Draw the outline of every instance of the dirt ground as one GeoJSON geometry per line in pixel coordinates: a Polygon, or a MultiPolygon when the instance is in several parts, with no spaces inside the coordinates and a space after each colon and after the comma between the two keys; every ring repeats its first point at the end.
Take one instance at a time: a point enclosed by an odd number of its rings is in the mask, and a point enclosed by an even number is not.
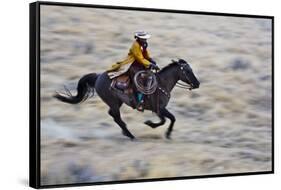
{"type": "Polygon", "coordinates": [[[72,7],[42,6],[41,11],[41,150],[41,175],[42,185],[63,184],[87,182],[155,178],[263,171],[271,171],[271,127],[272,123],[271,112],[271,51],[271,20],[264,19],[165,13],[134,11],[125,11],[72,7]],[[164,134],[168,124],[154,130],[142,123],[148,119],[158,121],[157,117],[149,111],[140,113],[124,105],[121,110],[123,118],[131,132],[136,136],[136,140],[132,141],[122,135],[120,129],[107,113],[108,108],[97,95],[82,104],[70,105],[58,101],[52,97],[55,91],[63,90],[64,84],[74,92],[78,81],[83,75],[92,72],[101,73],[117,61],[121,60],[126,56],[133,41],[133,33],[138,30],[145,30],[152,34],[148,47],[152,56],[161,68],[168,64],[172,58],[183,58],[189,62],[201,84],[199,89],[192,91],[174,88],[168,108],[177,118],[171,140],[164,139],[164,134]]]}

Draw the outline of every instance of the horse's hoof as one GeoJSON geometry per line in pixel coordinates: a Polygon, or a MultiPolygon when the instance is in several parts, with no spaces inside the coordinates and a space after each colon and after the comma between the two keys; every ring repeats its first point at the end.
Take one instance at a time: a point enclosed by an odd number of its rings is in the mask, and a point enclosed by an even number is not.
{"type": "Polygon", "coordinates": [[[155,125],[152,121],[148,120],[143,123],[151,127],[152,128],[156,128],[158,126],[155,126],[155,125]]]}
{"type": "Polygon", "coordinates": [[[165,135],[167,137],[165,138],[171,140],[171,134],[167,132],[165,135]]]}
{"type": "Polygon", "coordinates": [[[132,140],[136,138],[131,134],[124,131],[122,131],[122,134],[125,136],[130,138],[132,140]]]}
{"type": "Polygon", "coordinates": [[[151,126],[152,122],[153,121],[148,120],[143,123],[149,126],[151,126]]]}

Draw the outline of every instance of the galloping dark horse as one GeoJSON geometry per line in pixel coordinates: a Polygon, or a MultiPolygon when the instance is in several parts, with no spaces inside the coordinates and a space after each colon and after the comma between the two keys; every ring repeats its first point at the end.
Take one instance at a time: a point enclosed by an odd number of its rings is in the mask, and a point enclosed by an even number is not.
{"type": "MultiPolygon", "coordinates": [[[[195,76],[189,64],[183,59],[179,59],[178,61],[174,61],[170,64],[166,66],[157,73],[158,87],[155,93],[149,96],[151,98],[151,102],[158,101],[159,108],[157,112],[150,106],[145,107],[146,110],[150,110],[156,113],[160,119],[160,122],[155,123],[149,120],[145,121],[144,123],[152,128],[156,128],[160,126],[165,124],[166,119],[164,118],[169,118],[171,122],[166,132],[166,138],[170,138],[171,133],[176,119],[166,108],[170,98],[170,93],[179,80],[183,81],[185,83],[185,87],[188,85],[190,89],[199,88],[199,82],[195,76]]],[[[84,76],[79,80],[77,90],[77,95],[73,97],[70,93],[67,97],[58,93],[53,96],[61,101],[72,104],[76,104],[86,100],[89,96],[91,92],[95,89],[97,93],[100,97],[109,107],[108,113],[112,116],[114,120],[121,128],[124,135],[132,139],[135,138],[127,128],[126,125],[122,119],[120,113],[120,108],[123,103],[126,103],[128,106],[133,107],[130,102],[126,102],[117,95],[110,89],[111,81],[108,76],[106,72],[100,74],[91,73],[84,76]]]]}

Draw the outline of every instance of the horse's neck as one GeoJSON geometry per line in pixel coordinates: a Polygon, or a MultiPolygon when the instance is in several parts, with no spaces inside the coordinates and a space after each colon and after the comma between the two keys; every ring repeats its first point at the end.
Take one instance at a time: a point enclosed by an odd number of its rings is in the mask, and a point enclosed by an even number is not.
{"type": "Polygon", "coordinates": [[[169,92],[171,92],[174,87],[179,79],[178,74],[178,73],[177,69],[173,69],[175,68],[171,69],[168,69],[164,71],[159,73],[160,82],[160,86],[167,90],[169,92]]]}

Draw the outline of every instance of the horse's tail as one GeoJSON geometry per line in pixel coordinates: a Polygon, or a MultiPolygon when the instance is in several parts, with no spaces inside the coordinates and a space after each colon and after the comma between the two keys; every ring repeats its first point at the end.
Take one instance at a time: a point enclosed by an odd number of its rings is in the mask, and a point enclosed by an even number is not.
{"type": "Polygon", "coordinates": [[[60,93],[56,93],[54,96],[54,97],[63,102],[69,103],[72,104],[76,104],[84,101],[89,98],[93,96],[94,92],[95,83],[98,76],[96,73],[92,73],[84,76],[79,80],[77,88],[77,95],[75,96],[72,95],[69,90],[65,87],[66,93],[63,93],[66,95],[61,95],[60,93]]]}

